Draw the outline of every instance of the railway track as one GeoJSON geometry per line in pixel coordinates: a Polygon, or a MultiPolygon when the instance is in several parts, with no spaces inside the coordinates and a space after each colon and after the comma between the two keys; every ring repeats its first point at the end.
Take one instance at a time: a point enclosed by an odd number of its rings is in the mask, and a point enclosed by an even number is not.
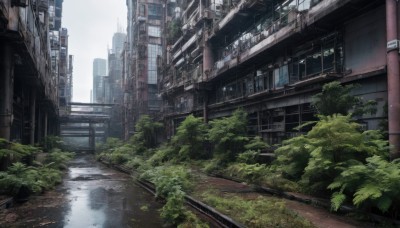
{"type": "MultiPolygon", "coordinates": [[[[220,227],[227,228],[244,228],[245,226],[235,221],[231,218],[219,212],[215,209],[187,195],[185,197],[186,204],[195,210],[199,212],[211,220],[220,227]]],[[[155,187],[151,182],[135,179],[135,183],[150,193],[154,195],[156,194],[155,187]]],[[[127,174],[138,174],[123,166],[117,166],[109,164],[105,161],[101,161],[101,162],[118,170],[127,174]]]]}

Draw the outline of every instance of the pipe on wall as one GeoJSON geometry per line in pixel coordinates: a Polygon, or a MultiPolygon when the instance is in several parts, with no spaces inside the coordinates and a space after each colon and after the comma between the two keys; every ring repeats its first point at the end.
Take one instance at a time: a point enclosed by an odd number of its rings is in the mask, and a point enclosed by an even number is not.
{"type": "MultiPolygon", "coordinates": [[[[387,50],[387,72],[388,94],[388,113],[389,143],[393,146],[390,152],[391,159],[400,158],[400,84],[399,53],[399,47],[387,50]]],[[[386,28],[387,42],[398,40],[398,34],[397,30],[398,22],[398,11],[397,4],[398,4],[396,0],[386,0],[386,28]]]]}

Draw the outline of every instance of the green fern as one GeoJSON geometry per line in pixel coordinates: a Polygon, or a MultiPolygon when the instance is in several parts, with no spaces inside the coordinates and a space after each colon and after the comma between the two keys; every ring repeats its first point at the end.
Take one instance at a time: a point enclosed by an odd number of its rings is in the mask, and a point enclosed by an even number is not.
{"type": "MultiPolygon", "coordinates": [[[[400,160],[395,160],[391,162],[380,156],[375,155],[366,159],[367,163],[365,164],[360,163],[343,170],[335,180],[329,187],[330,189],[335,190],[340,189],[339,193],[341,192],[345,192],[349,195],[353,195],[353,204],[359,207],[367,203],[376,207],[384,213],[389,211],[395,205],[400,204],[400,160]]],[[[339,207],[335,207],[336,210],[339,207]]],[[[333,193],[337,194],[338,192],[333,193]]]]}

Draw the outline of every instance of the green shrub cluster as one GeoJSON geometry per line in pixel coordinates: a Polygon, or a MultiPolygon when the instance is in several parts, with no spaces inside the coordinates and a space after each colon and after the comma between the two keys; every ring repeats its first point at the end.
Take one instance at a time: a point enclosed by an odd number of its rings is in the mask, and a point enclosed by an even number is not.
{"type": "Polygon", "coordinates": [[[332,209],[337,210],[349,197],[354,205],[367,208],[377,208],[394,216],[397,210],[394,205],[399,202],[395,195],[400,193],[400,175],[398,161],[388,162],[388,155],[389,148],[387,140],[383,140],[382,134],[378,131],[362,131],[361,126],[352,120],[350,116],[339,115],[321,116],[316,125],[307,134],[290,139],[284,142],[282,147],[276,150],[277,157],[276,166],[287,177],[300,183],[307,190],[314,193],[332,194],[332,209]]]}
{"type": "Polygon", "coordinates": [[[185,196],[185,192],[189,190],[191,186],[191,177],[190,173],[186,167],[182,166],[159,166],[148,170],[141,175],[141,178],[148,180],[155,184],[157,196],[166,199],[166,203],[161,210],[161,217],[168,223],[175,225],[177,225],[184,222],[188,215],[184,207],[185,196]]]}
{"type": "Polygon", "coordinates": [[[62,174],[59,170],[45,166],[35,167],[31,166],[27,166],[22,163],[18,162],[10,166],[7,172],[0,172],[0,193],[3,194],[13,195],[13,196],[18,194],[21,188],[25,188],[31,193],[40,193],[45,190],[51,189],[53,187],[57,184],[61,182],[62,178],[62,174]]]}
{"type": "Polygon", "coordinates": [[[41,151],[41,149],[30,145],[24,145],[19,143],[13,142],[8,142],[7,140],[0,138],[0,160],[8,160],[11,162],[16,162],[22,160],[26,160],[29,164],[33,159],[34,155],[35,155],[41,151]]]}
{"type": "Polygon", "coordinates": [[[60,169],[65,168],[67,162],[75,155],[72,153],[64,152],[57,148],[53,148],[50,153],[46,153],[46,158],[43,164],[34,160],[34,156],[42,150],[40,148],[29,145],[23,145],[19,143],[9,142],[3,139],[0,139],[0,159],[7,159],[13,164],[0,173],[0,194],[6,194],[14,196],[19,194],[23,190],[26,194],[39,193],[52,188],[62,180],[62,174],[60,169]]]}

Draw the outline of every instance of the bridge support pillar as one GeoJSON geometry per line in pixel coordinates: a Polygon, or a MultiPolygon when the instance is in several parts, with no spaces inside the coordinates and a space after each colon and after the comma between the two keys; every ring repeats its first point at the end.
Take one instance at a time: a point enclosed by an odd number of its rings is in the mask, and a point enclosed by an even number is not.
{"type": "Polygon", "coordinates": [[[89,146],[92,151],[95,151],[95,137],[96,135],[95,130],[93,126],[93,123],[90,123],[89,126],[89,146]]]}

